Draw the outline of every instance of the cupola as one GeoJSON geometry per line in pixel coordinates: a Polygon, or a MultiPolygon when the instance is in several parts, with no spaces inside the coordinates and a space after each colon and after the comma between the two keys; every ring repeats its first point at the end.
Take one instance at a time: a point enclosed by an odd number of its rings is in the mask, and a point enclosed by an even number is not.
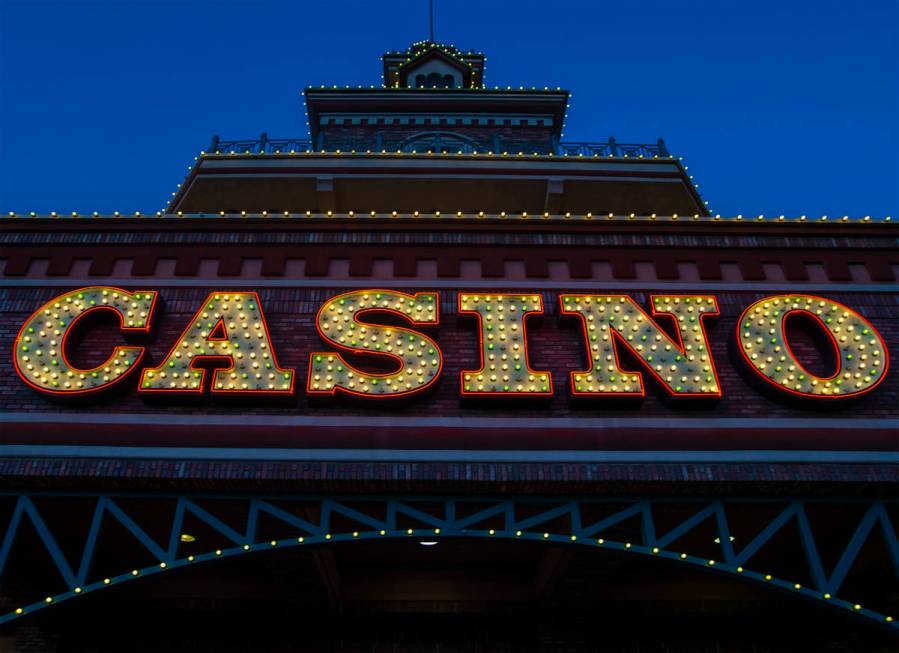
{"type": "Polygon", "coordinates": [[[389,88],[463,89],[482,88],[485,58],[483,53],[459,50],[453,46],[429,41],[421,41],[414,44],[404,51],[394,51],[386,53],[382,58],[384,67],[384,85],[389,88]]]}

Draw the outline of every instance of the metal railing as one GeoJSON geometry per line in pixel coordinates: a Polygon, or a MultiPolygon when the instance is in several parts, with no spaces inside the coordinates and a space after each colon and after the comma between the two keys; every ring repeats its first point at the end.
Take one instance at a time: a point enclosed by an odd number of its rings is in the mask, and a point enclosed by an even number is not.
{"type": "Polygon", "coordinates": [[[329,139],[325,142],[321,137],[314,143],[311,139],[295,138],[269,138],[264,132],[258,139],[224,140],[214,136],[206,152],[245,154],[278,153],[322,151],[333,152],[378,152],[382,151],[407,153],[418,152],[472,153],[479,152],[538,154],[554,154],[560,156],[658,158],[667,158],[671,156],[663,139],[659,138],[655,144],[618,143],[613,136],[604,142],[558,142],[510,140],[495,136],[489,140],[480,141],[464,137],[456,137],[444,133],[435,133],[432,137],[398,138],[386,137],[379,133],[370,139],[329,139]]]}
{"type": "Polygon", "coordinates": [[[606,143],[582,142],[558,143],[556,154],[574,156],[628,157],[661,158],[668,158],[670,154],[663,139],[659,138],[656,144],[630,144],[618,143],[614,137],[610,137],[606,143]]]}
{"type": "Polygon", "coordinates": [[[269,153],[295,151],[304,151],[312,149],[312,142],[308,139],[296,138],[270,139],[263,132],[258,139],[252,139],[221,141],[217,135],[213,137],[207,153],[221,152],[226,153],[232,152],[239,153],[269,153]]]}

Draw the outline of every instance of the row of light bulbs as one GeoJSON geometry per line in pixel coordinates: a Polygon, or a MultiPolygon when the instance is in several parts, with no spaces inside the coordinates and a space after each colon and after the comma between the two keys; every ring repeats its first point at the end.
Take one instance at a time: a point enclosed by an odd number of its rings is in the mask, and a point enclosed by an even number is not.
{"type": "Polygon", "coordinates": [[[282,217],[322,219],[347,218],[411,218],[498,219],[511,218],[524,219],[641,221],[669,221],[765,223],[866,223],[875,224],[891,222],[891,215],[876,220],[869,215],[835,217],[823,215],[816,218],[804,215],[796,216],[766,216],[762,214],[752,217],[741,215],[731,216],[694,214],[690,215],[673,214],[667,215],[636,213],[623,214],[613,213],[565,213],[501,211],[496,213],[482,211],[472,212],[413,211],[409,212],[391,211],[349,211],[345,212],[323,211],[266,211],[257,212],[244,210],[239,212],[195,213],[157,211],[151,215],[137,211],[130,213],[115,211],[110,214],[73,212],[69,213],[50,212],[46,214],[35,212],[8,212],[5,217],[12,218],[64,219],[69,218],[111,218],[172,217],[205,218],[215,217],[236,218],[282,217]]]}
{"type": "MultiPolygon", "coordinates": [[[[534,152],[530,154],[520,151],[511,154],[507,151],[496,153],[489,151],[481,153],[475,152],[466,153],[461,151],[451,152],[441,152],[427,151],[420,153],[414,151],[405,153],[401,150],[391,151],[384,149],[377,151],[367,150],[360,152],[355,150],[343,151],[339,150],[327,151],[323,150],[319,151],[308,149],[303,151],[291,150],[284,152],[279,151],[269,152],[252,152],[248,150],[243,152],[231,151],[200,152],[199,158],[216,157],[247,156],[285,156],[308,155],[328,156],[361,155],[373,155],[416,156],[420,154],[426,156],[458,156],[472,157],[485,156],[546,158],[544,159],[559,158],[595,159],[602,160],[640,160],[649,158],[642,154],[632,156],[625,154],[618,156],[611,154],[604,156],[597,154],[586,156],[582,153],[575,155],[565,153],[558,155],[550,152],[545,154],[534,152]]],[[[765,220],[765,215],[761,214],[753,218],[739,214],[734,218],[739,221],[753,219],[760,221],[765,220]]],[[[666,158],[655,154],[651,158],[655,160],[662,159],[674,160],[674,156],[669,154],[666,158]]],[[[805,215],[798,217],[799,221],[814,220],[805,215]]],[[[818,218],[819,221],[826,221],[831,218],[825,214],[818,218]]],[[[836,219],[846,222],[850,219],[848,214],[836,219]]],[[[786,219],[784,215],[780,215],[776,219],[782,222],[786,219]]],[[[862,221],[871,221],[870,216],[863,216],[862,221]]],[[[883,221],[890,221],[892,217],[886,216],[883,221]]],[[[694,182],[694,188],[698,189],[700,185],[694,182]]],[[[195,166],[189,166],[189,170],[193,170],[195,166]]],[[[708,205],[708,201],[703,200],[704,205],[708,205]]],[[[689,175],[692,182],[694,177],[689,175]]],[[[677,159],[683,161],[682,156],[677,159]]],[[[689,170],[685,165],[684,170],[689,170]]],[[[716,218],[721,218],[719,213],[716,218]]],[[[182,184],[178,184],[179,190],[182,184]]],[[[178,194],[174,191],[173,196],[178,194]]],[[[677,218],[676,213],[673,218],[677,218]]]]}
{"type": "Polygon", "coordinates": [[[452,44],[442,44],[427,40],[413,43],[406,51],[390,51],[380,58],[383,60],[385,56],[393,56],[391,57],[403,56],[407,57],[405,61],[416,58],[423,53],[436,49],[452,57],[461,61],[461,57],[468,56],[479,56],[483,57],[483,53],[471,51],[466,52],[457,48],[452,44]]]}
{"type": "Polygon", "coordinates": [[[403,65],[417,59],[419,55],[432,49],[437,49],[463,64],[470,67],[470,65],[464,58],[468,56],[480,57],[485,64],[487,59],[482,52],[468,51],[463,51],[451,44],[442,44],[426,40],[413,43],[406,51],[389,51],[379,58],[383,62],[386,57],[396,58],[397,57],[405,57],[403,65]]]}
{"type": "MultiPolygon", "coordinates": [[[[776,578],[772,575],[749,570],[741,565],[733,565],[683,552],[679,553],[648,546],[599,538],[579,538],[574,534],[567,535],[545,532],[512,531],[490,529],[478,531],[466,531],[469,537],[524,539],[554,543],[570,543],[658,557],[733,574],[782,589],[800,593],[806,598],[820,600],[867,618],[896,628],[897,624],[892,616],[864,608],[860,603],[847,601],[833,596],[828,592],[820,592],[803,587],[801,583],[776,578]]],[[[197,554],[131,571],[84,586],[78,586],[67,592],[46,596],[43,600],[15,610],[0,617],[0,623],[12,620],[84,594],[145,576],[195,564],[248,553],[302,545],[360,541],[376,537],[435,537],[443,534],[440,528],[428,529],[408,529],[355,532],[303,536],[244,545],[197,554]]]]}
{"type": "MultiPolygon", "coordinates": [[[[505,87],[498,86],[490,87],[471,87],[443,88],[437,89],[443,91],[467,91],[471,90],[486,91],[523,91],[530,92],[569,93],[560,87],[552,88],[545,86],[541,88],[533,86],[529,87],[521,86],[515,87],[510,85],[505,87]]],[[[307,87],[306,91],[329,90],[381,90],[385,88],[396,88],[396,86],[391,87],[371,85],[367,86],[361,85],[352,86],[348,85],[341,86],[337,85],[320,85],[307,87]]],[[[434,89],[428,88],[403,87],[403,91],[431,91],[434,89]]]]}
{"type": "MultiPolygon", "coordinates": [[[[432,47],[438,49],[458,63],[463,65],[471,71],[473,69],[473,65],[457,54],[456,52],[435,44],[435,45],[419,51],[418,53],[409,53],[412,55],[406,57],[398,66],[397,71],[407,67],[418,60],[421,56],[432,49],[432,47]]],[[[487,61],[485,57],[483,61],[487,61]]]]}
{"type": "MultiPolygon", "coordinates": [[[[632,156],[628,154],[617,156],[612,154],[602,155],[595,153],[588,156],[581,153],[575,155],[567,153],[560,154],[535,152],[529,153],[522,151],[511,153],[507,151],[497,152],[490,151],[480,152],[476,151],[466,152],[459,150],[455,152],[426,150],[422,152],[415,150],[408,151],[383,149],[379,151],[368,150],[360,151],[353,149],[345,151],[339,149],[331,150],[307,150],[289,150],[285,152],[278,150],[271,152],[254,152],[250,150],[239,151],[235,150],[207,152],[201,152],[200,157],[228,157],[241,156],[264,157],[269,156],[326,155],[336,156],[357,155],[432,156],[457,157],[461,156],[470,157],[485,156],[547,158],[568,158],[614,160],[634,159],[638,160],[651,158],[642,154],[632,156]]],[[[674,159],[673,155],[664,156],[654,155],[650,157],[655,160],[660,159],[667,160],[674,159]]],[[[194,166],[189,166],[188,170],[193,170],[194,166]]]]}
{"type": "Polygon", "coordinates": [[[483,56],[483,52],[471,51],[464,51],[458,48],[453,44],[443,44],[428,40],[420,40],[412,43],[408,49],[404,51],[389,51],[383,56],[401,56],[420,51],[424,49],[429,49],[432,47],[436,47],[447,52],[464,56],[466,55],[483,56]]]}

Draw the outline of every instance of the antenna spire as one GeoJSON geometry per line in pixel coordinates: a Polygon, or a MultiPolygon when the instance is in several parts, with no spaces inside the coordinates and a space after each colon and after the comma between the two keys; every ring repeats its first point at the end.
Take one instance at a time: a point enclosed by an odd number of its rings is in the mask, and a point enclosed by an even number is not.
{"type": "Polygon", "coordinates": [[[434,17],[433,0],[429,0],[429,38],[430,42],[434,43],[434,17]]]}

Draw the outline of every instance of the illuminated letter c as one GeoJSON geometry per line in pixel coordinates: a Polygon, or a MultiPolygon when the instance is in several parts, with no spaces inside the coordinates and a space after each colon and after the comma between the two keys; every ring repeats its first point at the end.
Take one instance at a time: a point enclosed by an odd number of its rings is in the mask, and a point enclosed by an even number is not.
{"type": "Polygon", "coordinates": [[[135,369],[146,348],[137,346],[116,346],[109,358],[96,368],[84,370],[77,368],[70,363],[67,356],[67,341],[75,330],[78,322],[87,315],[107,311],[113,312],[118,316],[122,332],[148,333],[157,297],[156,291],[127,291],[112,287],[97,286],[74,290],[52,299],[35,312],[22,326],[14,345],[14,363],[16,371],[27,384],[44,393],[68,396],[84,395],[104,390],[126,378],[135,369]]]}

